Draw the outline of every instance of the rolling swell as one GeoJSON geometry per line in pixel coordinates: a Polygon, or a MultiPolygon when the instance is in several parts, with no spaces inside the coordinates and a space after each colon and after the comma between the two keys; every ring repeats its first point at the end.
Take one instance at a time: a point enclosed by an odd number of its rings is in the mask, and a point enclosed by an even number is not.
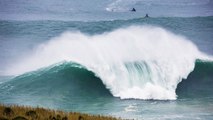
{"type": "Polygon", "coordinates": [[[176,90],[176,92],[178,96],[178,98],[198,98],[209,97],[213,97],[213,62],[209,61],[205,61],[197,60],[195,65],[195,69],[190,73],[188,77],[178,84],[178,86],[176,90]]]}
{"type": "Polygon", "coordinates": [[[36,97],[49,96],[51,100],[52,99],[55,99],[59,97],[69,98],[70,99],[82,97],[82,98],[86,98],[91,97],[91,98],[98,97],[107,97],[112,96],[110,92],[107,90],[105,86],[99,78],[95,76],[94,72],[89,71],[84,67],[78,64],[69,62],[62,62],[57,64],[48,67],[39,69],[39,70],[26,73],[16,77],[11,80],[0,85],[0,90],[2,95],[4,94],[8,94],[12,96],[38,96],[36,97]]]}

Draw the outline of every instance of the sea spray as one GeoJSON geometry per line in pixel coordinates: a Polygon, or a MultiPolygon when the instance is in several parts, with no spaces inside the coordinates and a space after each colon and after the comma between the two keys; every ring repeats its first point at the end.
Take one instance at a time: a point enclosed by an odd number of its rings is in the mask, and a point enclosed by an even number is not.
{"type": "Polygon", "coordinates": [[[138,26],[130,26],[132,27],[122,28],[105,34],[91,36],[83,34],[79,32],[66,32],[60,36],[53,39],[48,42],[41,45],[35,50],[35,52],[20,61],[15,63],[7,70],[7,74],[16,74],[16,75],[31,71],[63,61],[69,61],[81,64],[89,70],[94,72],[102,81],[114,96],[124,99],[134,98],[135,99],[153,99],[166,100],[168,99],[173,100],[177,97],[175,92],[177,85],[183,78],[187,78],[188,74],[194,69],[195,59],[204,58],[202,53],[200,53],[196,46],[191,42],[182,36],[176,35],[164,29],[158,27],[146,26],[142,27],[138,26]]]}

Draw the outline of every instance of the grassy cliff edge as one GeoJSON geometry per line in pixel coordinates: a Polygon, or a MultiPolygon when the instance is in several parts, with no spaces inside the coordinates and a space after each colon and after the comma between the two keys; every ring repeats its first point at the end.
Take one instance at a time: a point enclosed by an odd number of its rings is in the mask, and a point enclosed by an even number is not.
{"type": "Polygon", "coordinates": [[[76,112],[65,112],[57,110],[54,110],[37,107],[35,108],[26,106],[8,105],[4,105],[0,104],[0,120],[121,120],[121,118],[117,118],[109,116],[96,115],[84,114],[76,112]]]}

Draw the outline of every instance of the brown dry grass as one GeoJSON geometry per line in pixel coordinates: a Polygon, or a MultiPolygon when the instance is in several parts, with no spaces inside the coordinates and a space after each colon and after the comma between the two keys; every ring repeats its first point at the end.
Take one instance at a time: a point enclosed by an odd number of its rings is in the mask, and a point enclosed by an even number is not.
{"type": "Polygon", "coordinates": [[[9,105],[11,106],[4,105],[0,105],[0,120],[121,120],[121,118],[117,118],[109,116],[93,115],[85,114],[74,112],[66,112],[47,109],[36,107],[38,108],[34,108],[25,106],[9,105]]]}

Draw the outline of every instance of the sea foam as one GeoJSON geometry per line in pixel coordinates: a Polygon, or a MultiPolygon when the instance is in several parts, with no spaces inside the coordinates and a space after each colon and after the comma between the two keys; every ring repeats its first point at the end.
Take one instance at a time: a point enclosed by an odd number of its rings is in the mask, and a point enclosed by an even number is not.
{"type": "Polygon", "coordinates": [[[15,63],[7,70],[7,74],[11,74],[16,75],[31,71],[63,61],[70,61],[78,63],[84,66],[89,70],[93,71],[102,81],[114,96],[123,99],[147,99],[170,100],[175,100],[177,97],[175,91],[178,84],[183,78],[187,78],[188,74],[194,69],[196,59],[206,59],[204,54],[200,52],[196,46],[186,38],[182,36],[176,35],[160,27],[144,26],[132,26],[125,28],[121,28],[110,32],[92,36],[84,34],[80,32],[66,32],[59,36],[47,42],[40,45],[31,55],[27,56],[20,61],[15,63]]]}

